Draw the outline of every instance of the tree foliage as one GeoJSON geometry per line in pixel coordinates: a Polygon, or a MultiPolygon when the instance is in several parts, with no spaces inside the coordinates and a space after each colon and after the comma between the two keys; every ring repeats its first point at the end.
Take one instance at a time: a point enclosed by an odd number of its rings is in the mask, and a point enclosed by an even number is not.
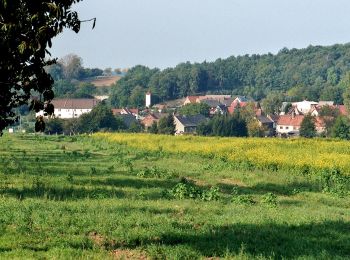
{"type": "Polygon", "coordinates": [[[169,114],[169,115],[160,119],[158,123],[158,133],[161,134],[166,134],[171,135],[175,133],[175,127],[174,118],[172,114],[169,114]]]}
{"type": "Polygon", "coordinates": [[[265,113],[269,115],[274,115],[274,114],[278,115],[281,111],[280,110],[283,102],[285,98],[284,97],[280,92],[271,92],[267,94],[266,98],[263,99],[261,103],[265,113]]]}
{"type": "Polygon", "coordinates": [[[265,131],[267,131],[261,126],[257,120],[252,120],[247,123],[247,127],[248,135],[251,137],[263,137],[265,135],[265,131]]]}
{"type": "Polygon", "coordinates": [[[216,136],[233,136],[242,137],[248,135],[246,122],[240,117],[238,113],[233,115],[215,115],[210,121],[201,123],[197,128],[197,132],[199,135],[216,136]]]}
{"type": "Polygon", "coordinates": [[[13,109],[27,103],[35,92],[40,98],[31,100],[31,108],[36,111],[43,109],[48,113],[53,113],[53,107],[50,103],[54,96],[52,89],[53,79],[44,69],[45,66],[53,64],[56,60],[47,59],[48,52],[47,48],[52,46],[51,39],[63,31],[64,28],[69,28],[76,32],[80,30],[81,21],[79,20],[77,12],[71,10],[71,6],[82,0],[44,0],[40,1],[20,0],[0,1],[0,51],[1,55],[0,64],[0,84],[1,88],[0,97],[0,131],[17,119],[13,109]]]}
{"type": "Polygon", "coordinates": [[[310,115],[305,115],[305,116],[301,123],[300,130],[300,136],[307,138],[312,138],[316,136],[316,130],[314,117],[310,115]]]}
{"type": "Polygon", "coordinates": [[[111,110],[109,106],[102,102],[93,108],[91,112],[81,115],[79,119],[78,120],[78,128],[79,132],[89,133],[94,132],[101,130],[115,131],[116,130],[120,128],[116,119],[113,115],[111,110]]]}
{"type": "Polygon", "coordinates": [[[226,59],[218,59],[214,62],[193,63],[182,63],[173,68],[169,68],[162,70],[149,68],[142,66],[137,66],[129,70],[125,77],[114,85],[112,96],[113,105],[120,106],[127,106],[131,102],[128,98],[135,87],[140,86],[146,91],[150,90],[157,101],[164,101],[202,93],[236,94],[249,96],[259,101],[266,97],[268,101],[272,101],[271,106],[264,105],[270,114],[276,113],[282,100],[291,102],[303,99],[314,100],[326,99],[333,100],[338,104],[342,103],[344,90],[350,86],[350,44],[328,46],[330,47],[312,46],[298,50],[284,48],[277,54],[233,56],[226,59]]]}
{"type": "Polygon", "coordinates": [[[209,112],[210,108],[209,105],[208,105],[204,103],[196,103],[192,104],[187,104],[180,109],[180,114],[185,115],[194,115],[201,114],[207,117],[209,116],[209,112]]]}
{"type": "Polygon", "coordinates": [[[339,116],[335,121],[335,122],[331,130],[331,136],[335,138],[345,139],[349,140],[350,138],[350,124],[349,119],[343,116],[339,116]]]}

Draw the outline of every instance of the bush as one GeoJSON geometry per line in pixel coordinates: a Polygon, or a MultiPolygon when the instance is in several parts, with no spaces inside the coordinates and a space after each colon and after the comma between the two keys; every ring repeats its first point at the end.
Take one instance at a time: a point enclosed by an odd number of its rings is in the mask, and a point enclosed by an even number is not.
{"type": "Polygon", "coordinates": [[[137,175],[138,177],[143,178],[170,178],[175,176],[174,172],[171,172],[165,169],[161,169],[155,166],[154,166],[150,168],[146,167],[138,172],[137,175]]]}
{"type": "Polygon", "coordinates": [[[323,192],[328,193],[334,194],[342,197],[348,195],[349,193],[350,178],[347,176],[342,175],[339,169],[334,168],[334,169],[327,170],[323,170],[320,175],[320,179],[321,187],[323,192]]]}
{"type": "Polygon", "coordinates": [[[209,201],[218,200],[219,198],[219,188],[217,187],[212,187],[208,190],[203,189],[198,187],[192,182],[184,178],[179,182],[181,183],[176,184],[170,192],[169,191],[170,196],[179,199],[199,199],[205,201],[209,201]]]}
{"type": "Polygon", "coordinates": [[[252,205],[256,203],[251,195],[234,195],[231,200],[232,202],[245,205],[252,205]]]}
{"type": "Polygon", "coordinates": [[[264,195],[262,199],[262,203],[263,203],[271,207],[276,207],[277,205],[277,196],[273,193],[269,192],[264,195]]]}

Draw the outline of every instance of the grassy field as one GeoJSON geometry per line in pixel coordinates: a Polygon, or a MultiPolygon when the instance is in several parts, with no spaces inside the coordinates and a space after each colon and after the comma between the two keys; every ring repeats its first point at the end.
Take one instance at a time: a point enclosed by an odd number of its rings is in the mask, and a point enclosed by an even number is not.
{"type": "Polygon", "coordinates": [[[304,140],[294,141],[275,139],[241,139],[186,137],[170,137],[146,135],[117,134],[101,135],[70,137],[58,136],[6,135],[0,138],[0,258],[100,259],[111,258],[130,259],[211,259],[215,258],[260,259],[350,259],[350,220],[349,177],[350,143],[327,140],[304,140]],[[302,163],[294,163],[287,156],[296,156],[302,163]],[[329,163],[319,163],[319,155],[325,160],[337,159],[329,163]],[[281,157],[273,156],[274,151],[281,151],[281,157]],[[259,159],[259,152],[265,160],[259,159]]]}
{"type": "Polygon", "coordinates": [[[97,87],[110,86],[119,81],[121,77],[119,76],[112,76],[108,77],[103,77],[92,80],[91,83],[97,87]]]}

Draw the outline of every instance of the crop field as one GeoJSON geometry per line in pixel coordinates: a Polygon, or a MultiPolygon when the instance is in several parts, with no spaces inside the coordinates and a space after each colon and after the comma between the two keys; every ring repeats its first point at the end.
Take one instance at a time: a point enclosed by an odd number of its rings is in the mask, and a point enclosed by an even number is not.
{"type": "Polygon", "coordinates": [[[303,140],[228,138],[210,138],[189,136],[179,137],[140,134],[97,134],[90,136],[71,136],[4,135],[0,140],[0,259],[24,258],[29,259],[244,259],[350,259],[350,143],[336,140],[303,140]]]}
{"type": "Polygon", "coordinates": [[[122,77],[118,76],[112,76],[108,77],[103,77],[92,80],[91,83],[97,87],[110,86],[117,82],[122,77]]]}

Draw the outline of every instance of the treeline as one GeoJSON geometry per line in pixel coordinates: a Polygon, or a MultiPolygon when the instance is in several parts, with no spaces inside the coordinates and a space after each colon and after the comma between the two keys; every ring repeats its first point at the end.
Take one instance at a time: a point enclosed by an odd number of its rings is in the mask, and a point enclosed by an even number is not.
{"type": "Polygon", "coordinates": [[[292,101],[304,99],[315,100],[333,100],[337,103],[342,103],[342,96],[344,89],[350,85],[350,44],[328,46],[330,47],[310,46],[304,49],[290,49],[284,48],[276,54],[233,56],[226,59],[219,59],[214,62],[205,62],[192,64],[188,62],[180,64],[174,68],[168,68],[164,70],[152,69],[140,65],[133,68],[119,81],[113,86],[111,101],[113,106],[144,106],[144,93],[150,89],[156,102],[170,100],[200,93],[212,93],[246,95],[258,100],[265,98],[269,93],[274,92],[283,94],[286,100],[292,101]]]}
{"type": "Polygon", "coordinates": [[[111,70],[111,69],[102,70],[98,68],[87,68],[83,67],[83,63],[82,58],[74,54],[69,54],[62,58],[57,61],[57,63],[47,67],[46,70],[51,75],[54,80],[53,91],[54,89],[55,98],[61,98],[65,97],[70,98],[90,98],[94,95],[102,95],[108,93],[108,89],[97,88],[92,84],[85,80],[92,78],[103,75],[104,72],[111,70]]]}
{"type": "Polygon", "coordinates": [[[63,57],[57,61],[57,63],[47,67],[46,70],[52,77],[55,81],[64,80],[81,80],[102,75],[104,71],[98,68],[84,68],[82,58],[74,54],[70,54],[63,57]]]}

